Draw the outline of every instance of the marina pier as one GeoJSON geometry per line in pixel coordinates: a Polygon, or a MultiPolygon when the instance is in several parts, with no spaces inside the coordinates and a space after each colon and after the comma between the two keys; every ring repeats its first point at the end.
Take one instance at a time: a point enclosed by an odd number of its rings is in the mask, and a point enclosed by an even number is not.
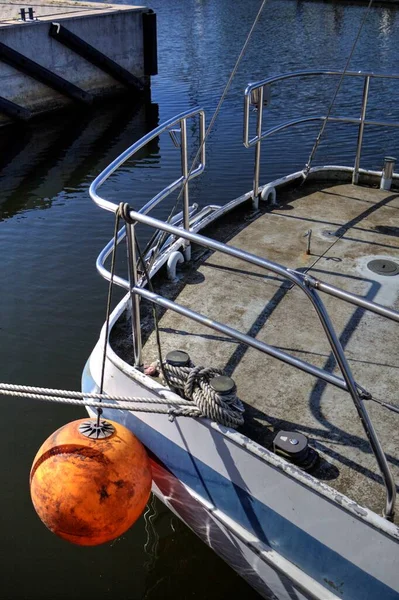
{"type": "Polygon", "coordinates": [[[156,14],[148,8],[123,5],[75,2],[48,3],[39,1],[32,7],[10,2],[0,6],[0,125],[13,121],[26,121],[37,114],[74,105],[78,107],[90,106],[99,99],[116,94],[127,93],[136,99],[148,94],[151,75],[157,74],[156,14]]]}

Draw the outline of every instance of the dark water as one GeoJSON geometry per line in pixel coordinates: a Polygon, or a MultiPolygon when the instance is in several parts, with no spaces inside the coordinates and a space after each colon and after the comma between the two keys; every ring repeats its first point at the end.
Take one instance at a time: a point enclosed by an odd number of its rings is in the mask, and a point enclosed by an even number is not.
{"type": "MultiPolygon", "coordinates": [[[[82,368],[97,338],[104,316],[106,285],[95,272],[95,257],[112,234],[112,217],[92,205],[87,188],[96,174],[126,147],[158,123],[181,111],[201,104],[211,115],[259,6],[261,0],[154,0],[150,5],[158,14],[159,48],[159,75],[153,79],[152,105],[138,109],[122,104],[90,114],[72,114],[24,130],[9,128],[0,133],[0,234],[2,289],[0,304],[0,380],[54,387],[79,389],[82,368]]],[[[142,519],[124,536],[108,546],[81,550],[55,538],[41,525],[31,506],[27,481],[32,460],[43,439],[66,421],[84,416],[79,410],[27,401],[2,399],[1,452],[1,598],[8,599],[212,598],[237,597],[256,598],[255,593],[158,502],[151,521],[142,519]]],[[[365,8],[363,4],[325,3],[289,0],[269,1],[209,141],[207,173],[192,186],[191,198],[201,204],[223,203],[251,188],[253,154],[242,146],[242,91],[248,81],[285,71],[318,68],[343,68],[365,8]]],[[[167,138],[160,139],[133,164],[129,164],[106,186],[110,197],[138,206],[177,175],[178,153],[167,138]]],[[[395,8],[373,7],[350,65],[353,70],[399,71],[399,14],[395,8]]],[[[304,166],[317,129],[306,128],[279,135],[263,148],[262,181],[304,166]]],[[[277,114],[294,116],[296,100],[307,100],[310,110],[317,105],[327,106],[331,85],[318,92],[311,86],[287,86],[273,94],[269,122],[276,122],[277,114]]],[[[316,162],[333,162],[340,155],[353,162],[357,130],[347,126],[328,128],[316,162]]],[[[399,138],[388,130],[380,139],[373,128],[366,132],[362,166],[379,167],[384,154],[396,154],[399,138]]],[[[397,119],[397,84],[372,83],[369,115],[397,119]]],[[[362,88],[357,81],[344,86],[336,113],[358,115],[362,88]]],[[[173,200],[157,208],[157,216],[165,217],[173,200]]]]}

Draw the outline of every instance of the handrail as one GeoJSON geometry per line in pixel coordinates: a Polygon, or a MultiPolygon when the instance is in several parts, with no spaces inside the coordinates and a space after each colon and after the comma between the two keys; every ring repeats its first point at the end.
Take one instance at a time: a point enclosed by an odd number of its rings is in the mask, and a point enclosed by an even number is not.
{"type": "Polygon", "coordinates": [[[370,80],[374,78],[381,79],[399,80],[399,74],[387,74],[357,71],[316,70],[314,71],[301,71],[269,77],[260,81],[248,84],[244,93],[244,125],[243,142],[246,149],[255,146],[255,159],[253,189],[253,199],[255,206],[259,196],[259,187],[261,144],[262,140],[278,132],[298,124],[321,120],[326,120],[326,116],[317,116],[301,117],[290,120],[262,132],[264,90],[274,83],[293,78],[316,76],[333,76],[360,77],[364,78],[364,82],[360,118],[346,117],[328,117],[328,121],[335,122],[358,124],[359,126],[355,163],[353,168],[352,183],[358,183],[364,127],[368,125],[390,127],[399,127],[399,123],[390,121],[366,121],[366,114],[370,80]],[[257,110],[256,135],[249,139],[249,121],[251,104],[255,105],[257,110]]]}
{"type": "MultiPolygon", "coordinates": [[[[355,381],[341,344],[325,307],[317,291],[321,291],[395,321],[399,323],[399,313],[393,310],[357,296],[274,262],[192,232],[189,228],[188,181],[202,172],[205,166],[205,118],[203,109],[193,109],[167,121],[135,143],[110,164],[90,185],[90,196],[100,207],[113,212],[118,211],[118,205],[100,197],[97,191],[116,169],[150,141],[175,125],[180,124],[181,138],[181,155],[182,175],[154,197],[138,211],[130,211],[130,217],[134,221],[168,233],[187,242],[193,242],[212,250],[221,252],[275,273],[287,279],[302,290],[313,305],[324,330],[334,356],[342,374],[342,378],[335,375],[260,341],[145,289],[142,281],[139,285],[136,255],[135,226],[128,224],[118,234],[117,243],[127,236],[129,264],[129,281],[115,276],[114,281],[129,291],[132,302],[133,345],[135,365],[141,367],[141,350],[139,297],[144,297],[153,302],[177,312],[259,350],[350,393],[382,475],[386,490],[385,516],[392,521],[395,509],[396,487],[387,460],[363,401],[369,396],[355,381]],[[183,228],[150,217],[147,213],[159,202],[177,188],[184,185],[183,228]],[[200,117],[200,164],[190,172],[187,161],[187,119],[197,115],[200,117]]],[[[270,78],[247,87],[246,93],[259,86],[258,102],[262,108],[264,86],[273,81],[303,75],[323,74],[340,75],[342,72],[319,71],[315,72],[305,72],[270,78]]],[[[262,110],[258,110],[255,176],[259,179],[259,167],[262,119],[262,110]]],[[[100,271],[108,278],[103,263],[112,250],[110,242],[99,256],[97,263],[100,271]]],[[[359,138],[361,147],[362,127],[366,124],[364,102],[360,119],[350,119],[359,124],[359,138]]],[[[368,92],[369,77],[385,77],[381,75],[357,72],[345,74],[351,76],[366,76],[366,91],[368,92]]],[[[247,94],[246,101],[247,108],[244,135],[248,140],[249,98],[247,94]]],[[[324,117],[305,117],[302,122],[324,117]]],[[[399,80],[398,75],[386,77],[399,80]]],[[[277,129],[273,129],[265,134],[270,135],[277,129]]],[[[299,120],[284,125],[290,126],[299,120]]]]}
{"type": "MultiPolygon", "coordinates": [[[[147,214],[159,203],[181,186],[183,193],[183,220],[184,226],[188,231],[190,214],[189,201],[189,181],[201,174],[205,168],[205,111],[199,107],[180,114],[163,123],[129,147],[102,171],[94,180],[90,186],[89,193],[92,199],[99,207],[112,212],[116,212],[118,205],[107,200],[98,194],[98,188],[122,165],[137,152],[155,138],[169,130],[174,145],[181,148],[181,167],[182,175],[149,200],[139,211],[143,214],[147,214]],[[197,167],[188,168],[187,120],[199,115],[199,163],[197,167]],[[171,128],[180,125],[180,145],[176,134],[178,130],[171,128]]],[[[141,351],[142,347],[141,340],[139,298],[131,290],[129,285],[131,301],[133,341],[135,360],[141,364],[141,351]]],[[[116,241],[117,245],[125,236],[127,240],[129,281],[137,278],[136,250],[134,240],[134,226],[128,224],[118,233],[116,241]]],[[[101,254],[101,260],[105,260],[111,250],[108,244],[101,254]]],[[[118,276],[114,276],[114,282],[123,287],[126,282],[118,276]]],[[[105,270],[99,256],[97,260],[97,267],[100,271],[105,270]]],[[[190,248],[186,242],[185,255],[188,260],[190,254],[190,248]]]]}
{"type": "MultiPolygon", "coordinates": [[[[326,116],[321,115],[317,116],[302,117],[290,120],[262,132],[260,139],[261,140],[265,139],[283,130],[298,124],[306,123],[314,121],[322,121],[326,119],[326,116]]],[[[332,117],[328,117],[329,122],[335,122],[351,124],[361,124],[361,118],[349,117],[332,117]]],[[[395,127],[399,128],[399,123],[389,121],[385,121],[363,120],[364,125],[395,127]]],[[[256,136],[249,141],[248,148],[254,146],[259,140],[256,136]]]]}
{"type": "MultiPolygon", "coordinates": [[[[188,240],[212,250],[220,252],[273,272],[287,279],[301,289],[310,300],[318,316],[330,345],[331,349],[343,376],[342,379],[273,347],[258,341],[236,330],[187,308],[151,292],[138,285],[137,274],[130,281],[130,291],[133,295],[145,297],[151,301],[182,314],[211,328],[224,333],[261,351],[324,380],[350,393],[380,469],[386,489],[385,517],[392,520],[395,508],[396,488],[385,454],[363,402],[363,392],[355,381],[341,344],[326,309],[316,290],[318,289],[393,320],[399,323],[399,312],[387,308],[321,282],[312,277],[242,250],[222,243],[153,218],[136,211],[131,211],[130,216],[134,221],[188,240]]],[[[134,244],[134,226],[131,230],[133,237],[130,243],[134,244]]]]}
{"type": "MultiPolygon", "coordinates": [[[[182,171],[184,171],[184,161],[187,161],[187,138],[186,123],[188,119],[199,115],[200,125],[199,137],[200,151],[200,162],[198,166],[189,173],[184,173],[176,180],[170,184],[144,205],[140,210],[141,213],[146,214],[152,210],[158,203],[174,191],[186,183],[185,189],[188,189],[188,182],[202,173],[205,168],[205,114],[203,108],[197,108],[184,112],[166,121],[134,143],[105,168],[94,180],[90,186],[89,191],[90,196],[95,203],[100,207],[108,211],[116,212],[117,205],[100,196],[97,191],[114,172],[131,157],[155,138],[179,124],[181,129],[182,171]]],[[[187,207],[184,203],[184,211],[188,210],[188,195],[187,197],[187,207]]]]}
{"type": "MultiPolygon", "coordinates": [[[[114,238],[112,238],[100,252],[96,260],[96,268],[99,273],[106,281],[110,281],[111,277],[111,272],[106,269],[105,264],[106,261],[113,251],[114,247],[114,238]]],[[[130,289],[129,281],[115,274],[114,274],[112,279],[114,284],[127,290],[130,289]]],[[[123,226],[117,234],[116,245],[119,245],[126,237],[126,226],[123,226]]],[[[170,219],[170,223],[174,225],[179,221],[181,221],[181,212],[170,219]]],[[[189,216],[195,213],[197,207],[196,203],[189,208],[189,216]]]]}

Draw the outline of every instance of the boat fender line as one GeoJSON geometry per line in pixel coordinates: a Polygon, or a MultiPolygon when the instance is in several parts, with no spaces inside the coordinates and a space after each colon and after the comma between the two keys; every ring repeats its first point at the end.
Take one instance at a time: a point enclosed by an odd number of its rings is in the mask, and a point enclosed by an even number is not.
{"type": "Polygon", "coordinates": [[[137,397],[110,395],[103,393],[91,393],[60,389],[46,388],[21,385],[6,383],[0,383],[0,397],[7,396],[23,398],[86,407],[105,408],[109,408],[117,410],[130,410],[140,412],[157,412],[161,414],[174,414],[174,409],[170,410],[170,406],[174,407],[178,410],[182,407],[192,407],[192,402],[177,397],[176,399],[160,395],[137,397]],[[151,405],[160,405],[157,407],[151,407],[151,405]]]}
{"type": "Polygon", "coordinates": [[[178,251],[173,251],[170,255],[167,262],[167,275],[170,281],[175,282],[178,280],[176,273],[178,264],[184,263],[184,257],[182,253],[178,251]]]}
{"type": "Polygon", "coordinates": [[[276,199],[276,189],[272,186],[267,185],[262,189],[261,194],[261,199],[266,202],[272,204],[270,205],[275,205],[277,204],[276,199]]]}
{"type": "Polygon", "coordinates": [[[150,397],[138,397],[116,396],[99,393],[93,393],[19,385],[7,383],[0,383],[0,396],[7,396],[100,409],[124,410],[168,415],[171,421],[180,416],[197,418],[202,417],[210,418],[223,425],[235,428],[243,423],[243,415],[244,409],[241,401],[237,398],[235,385],[232,379],[220,375],[221,371],[213,368],[204,369],[200,367],[188,368],[186,374],[175,368],[173,378],[171,365],[168,365],[168,374],[173,380],[173,384],[178,390],[180,385],[184,383],[186,392],[191,398],[174,398],[157,395],[150,397]]]}

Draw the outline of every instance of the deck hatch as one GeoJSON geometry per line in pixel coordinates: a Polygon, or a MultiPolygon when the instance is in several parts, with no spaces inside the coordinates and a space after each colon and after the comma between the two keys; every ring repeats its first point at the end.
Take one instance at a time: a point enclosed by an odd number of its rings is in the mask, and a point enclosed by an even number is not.
{"type": "Polygon", "coordinates": [[[399,274],[399,264],[391,260],[379,259],[375,259],[367,263],[368,269],[380,275],[393,276],[399,274]]]}

